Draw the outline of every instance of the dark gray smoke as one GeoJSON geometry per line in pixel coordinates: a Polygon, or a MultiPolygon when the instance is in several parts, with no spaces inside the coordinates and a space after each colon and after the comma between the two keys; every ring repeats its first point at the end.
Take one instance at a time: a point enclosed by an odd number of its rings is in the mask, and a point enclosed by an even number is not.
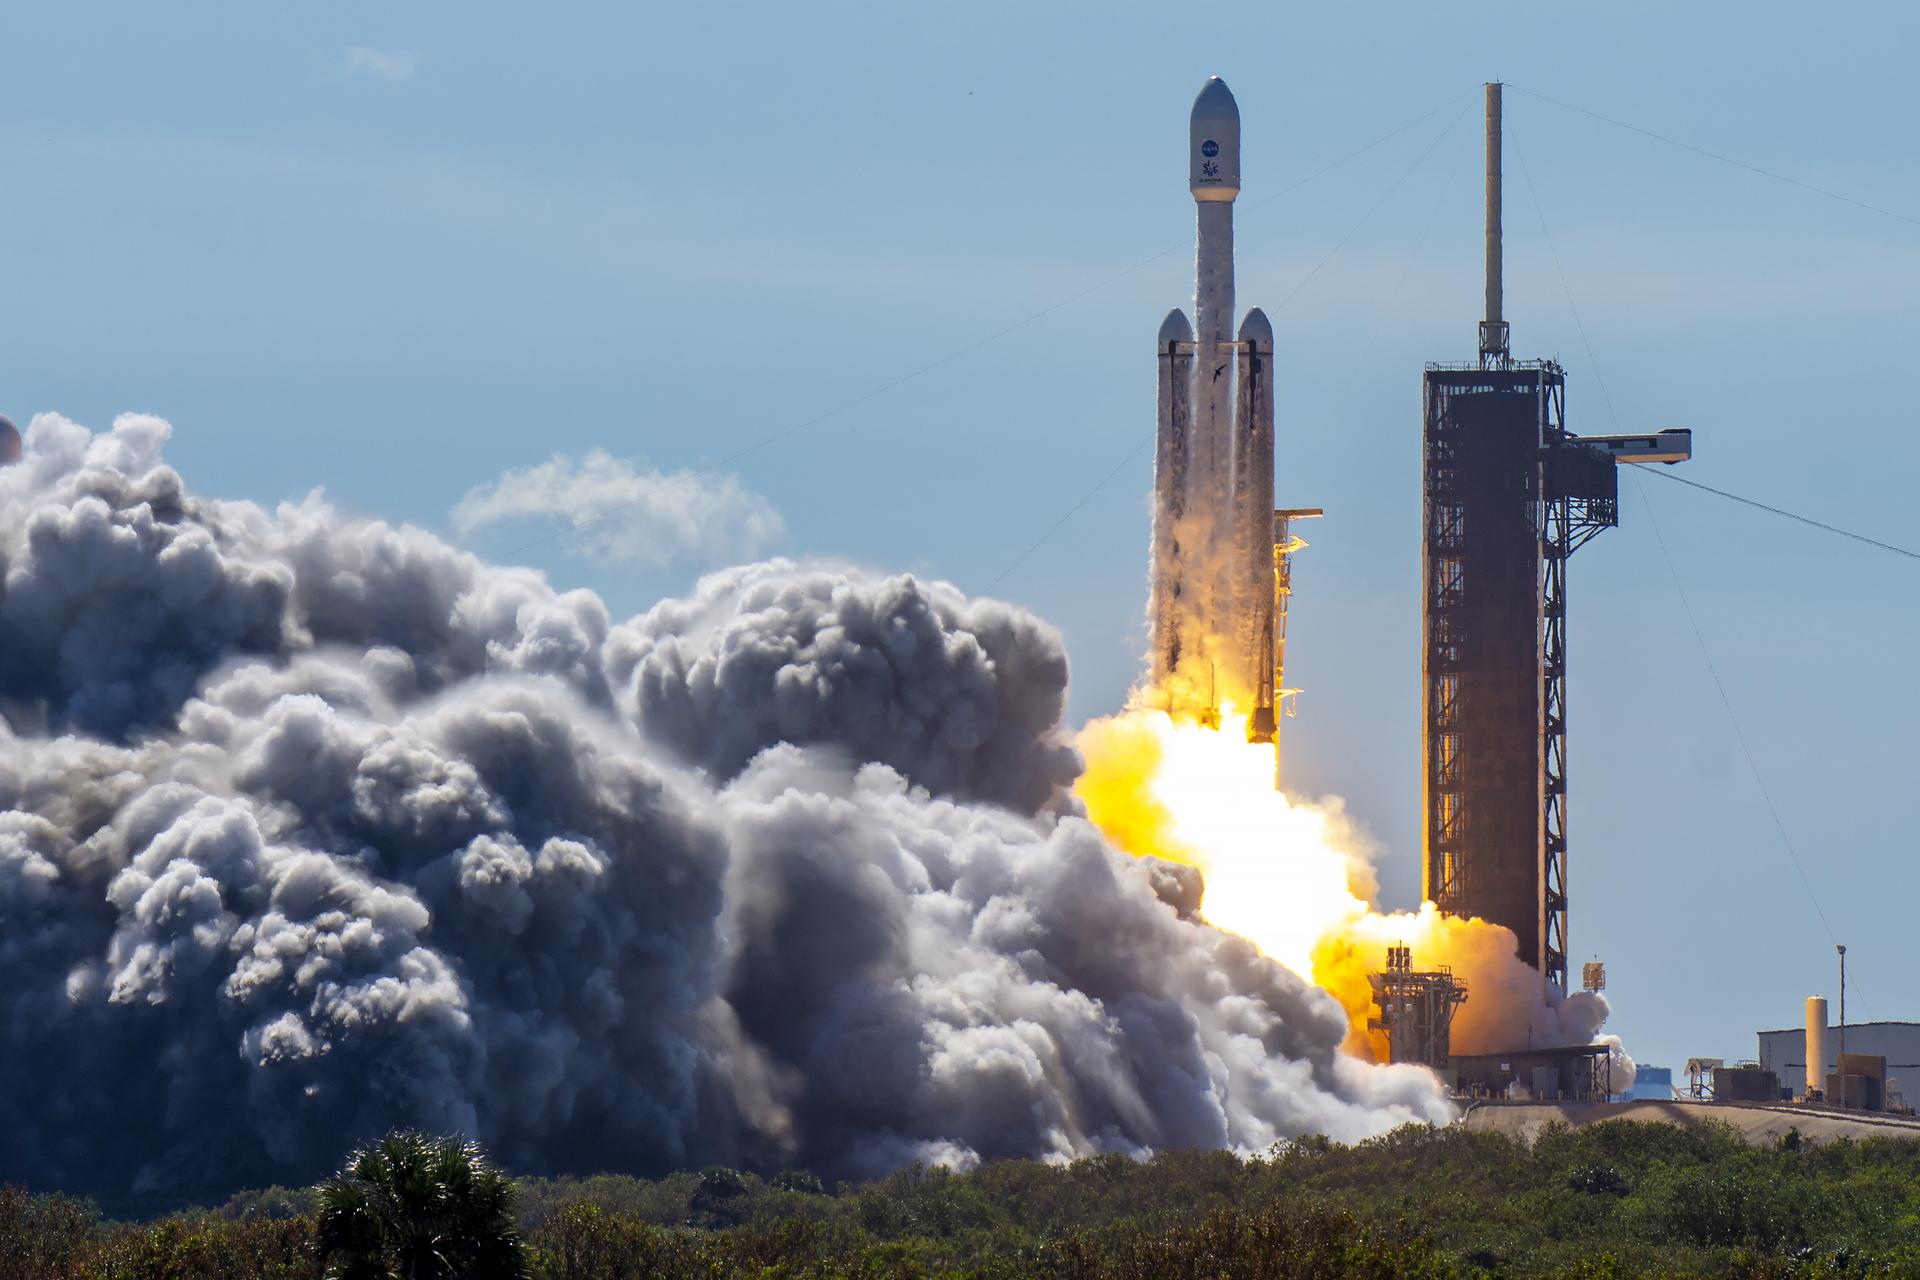
{"type": "Polygon", "coordinates": [[[716,1161],[860,1174],[902,1163],[1217,1144],[1255,1149],[1305,1131],[1352,1137],[1447,1111],[1426,1074],[1340,1058],[1343,1016],[1325,995],[1192,917],[1192,875],[1116,855],[1063,799],[1078,764],[1059,727],[1068,668],[1057,634],[1027,613],[910,578],[782,562],[733,570],[618,626],[590,592],[555,593],[539,574],[487,565],[418,529],[342,518],[317,497],[276,510],[195,497],[161,458],[167,425],[129,415],[102,436],[47,415],[30,426],[24,460],[0,475],[0,1174],[46,1186],[207,1190],[320,1176],[357,1140],[401,1123],[475,1134],[525,1172],[662,1169],[716,1161]]]}

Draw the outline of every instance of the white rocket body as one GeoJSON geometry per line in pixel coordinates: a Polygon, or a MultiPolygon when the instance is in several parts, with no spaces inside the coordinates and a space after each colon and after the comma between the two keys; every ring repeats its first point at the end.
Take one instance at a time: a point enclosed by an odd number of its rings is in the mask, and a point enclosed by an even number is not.
{"type": "Polygon", "coordinates": [[[1274,732],[1273,407],[1271,327],[1259,310],[1250,312],[1236,339],[1234,325],[1233,203],[1240,189],[1240,121],[1236,102],[1217,76],[1204,85],[1190,113],[1190,190],[1196,202],[1198,226],[1193,328],[1177,310],[1163,324],[1159,339],[1160,385],[1155,498],[1152,606],[1154,687],[1162,702],[1174,713],[1216,722],[1223,702],[1249,717],[1249,737],[1270,741],[1274,732]]]}
{"type": "Polygon", "coordinates": [[[1171,689],[1182,658],[1183,619],[1192,602],[1185,599],[1180,569],[1184,559],[1182,540],[1192,532],[1187,512],[1191,448],[1194,333],[1183,312],[1175,309],[1165,318],[1158,337],[1157,424],[1150,585],[1150,619],[1153,687],[1160,690],[1171,689]]]}

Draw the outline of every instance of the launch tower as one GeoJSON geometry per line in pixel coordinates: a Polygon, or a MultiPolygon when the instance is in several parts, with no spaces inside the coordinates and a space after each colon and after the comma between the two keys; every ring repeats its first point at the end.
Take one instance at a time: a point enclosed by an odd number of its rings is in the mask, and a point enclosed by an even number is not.
{"type": "Polygon", "coordinates": [[[1501,219],[1501,85],[1486,85],[1486,291],[1477,362],[1428,365],[1424,377],[1423,565],[1424,895],[1448,913],[1486,918],[1515,932],[1520,956],[1539,969],[1544,982],[1564,993],[1567,982],[1567,732],[1566,565],[1573,551],[1618,520],[1616,463],[1680,462],[1691,456],[1691,434],[1682,428],[1641,436],[1574,436],[1565,427],[1565,369],[1551,360],[1513,360],[1503,313],[1501,219]]]}

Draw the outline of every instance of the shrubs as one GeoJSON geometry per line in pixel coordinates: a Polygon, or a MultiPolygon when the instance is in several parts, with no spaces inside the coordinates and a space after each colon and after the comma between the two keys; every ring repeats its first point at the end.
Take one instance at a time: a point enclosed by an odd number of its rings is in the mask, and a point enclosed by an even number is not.
{"type": "Polygon", "coordinates": [[[311,1218],[233,1220],[202,1212],[172,1216],[152,1225],[122,1224],[111,1229],[81,1265],[64,1274],[91,1280],[319,1280],[322,1272],[311,1218]]]}
{"type": "Polygon", "coordinates": [[[1588,1195],[1621,1196],[1628,1194],[1631,1188],[1623,1176],[1611,1166],[1599,1164],[1587,1164],[1576,1168],[1568,1175],[1567,1184],[1572,1190],[1588,1195]]]}
{"type": "Polygon", "coordinates": [[[745,1173],[730,1168],[715,1166],[701,1171],[699,1184],[690,1202],[690,1220],[694,1225],[714,1229],[722,1229],[739,1225],[744,1219],[744,1198],[758,1180],[745,1173]]]}
{"type": "Polygon", "coordinates": [[[1423,1240],[1397,1242],[1369,1229],[1350,1215],[1316,1210],[1298,1214],[1271,1208],[1251,1214],[1231,1209],[1218,1210],[1198,1222],[1179,1222],[1155,1229],[1143,1228],[1131,1220],[1100,1234],[1073,1232],[1051,1248],[1044,1260],[1042,1274],[1066,1280],[1205,1280],[1228,1275],[1240,1280],[1322,1280],[1323,1276],[1371,1280],[1420,1280],[1457,1275],[1456,1265],[1423,1240]]]}
{"type": "Polygon", "coordinates": [[[772,1185],[777,1189],[802,1194],[820,1195],[824,1190],[820,1177],[804,1169],[790,1168],[781,1171],[772,1179],[772,1185]]]}
{"type": "Polygon", "coordinates": [[[1353,1147],[1316,1140],[1279,1145],[1261,1160],[1217,1152],[1166,1152],[1143,1162],[1109,1155],[1063,1164],[1004,1160],[961,1174],[916,1165],[830,1194],[805,1170],[758,1176],[721,1166],[652,1181],[613,1176],[509,1184],[470,1144],[403,1134],[356,1154],[340,1177],[318,1190],[246,1192],[221,1207],[140,1224],[103,1222],[91,1203],[0,1188],[0,1280],[321,1280],[326,1261],[338,1276],[528,1275],[537,1280],[608,1278],[981,1277],[986,1280],[1209,1276],[1266,1277],[1742,1275],[1782,1278],[1920,1276],[1920,1195],[1920,1143],[1882,1141],[1748,1148],[1727,1131],[1618,1123],[1547,1131],[1532,1146],[1497,1135],[1413,1126],[1353,1147]]]}
{"type": "Polygon", "coordinates": [[[76,1261],[91,1249],[98,1229],[98,1213],[91,1204],[61,1196],[29,1196],[22,1187],[0,1185],[0,1280],[38,1280],[71,1274],[76,1261]]]}
{"type": "Polygon", "coordinates": [[[152,1224],[104,1224],[90,1204],[57,1196],[29,1196],[18,1187],[0,1187],[0,1280],[319,1280],[321,1271],[311,1218],[237,1220],[206,1212],[175,1215],[152,1224]]]}
{"type": "Polygon", "coordinates": [[[595,1280],[600,1277],[653,1274],[658,1230],[627,1215],[609,1213],[592,1203],[574,1203],[547,1220],[532,1236],[531,1247],[538,1273],[546,1280],[595,1280]]]}

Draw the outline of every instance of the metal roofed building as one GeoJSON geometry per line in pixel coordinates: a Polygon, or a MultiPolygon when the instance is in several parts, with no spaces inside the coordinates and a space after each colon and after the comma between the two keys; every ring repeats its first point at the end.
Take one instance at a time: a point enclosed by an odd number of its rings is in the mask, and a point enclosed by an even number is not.
{"type": "MultiPolygon", "coordinates": [[[[1871,1022],[1847,1024],[1844,1029],[1847,1054],[1884,1056],[1889,1084],[1896,1081],[1908,1091],[1920,1086],[1920,1022],[1871,1022]]],[[[1798,1085],[1806,1079],[1806,1028],[1759,1030],[1757,1060],[1762,1067],[1772,1069],[1783,1084],[1798,1085]]],[[[1841,1027],[1828,1028],[1820,1079],[1836,1071],[1840,1047],[1841,1027]]]]}
{"type": "Polygon", "coordinates": [[[1632,1088],[1623,1097],[1630,1099],[1641,1100],[1670,1101],[1673,1097],[1673,1075],[1670,1067],[1641,1064],[1638,1068],[1632,1088]]]}

